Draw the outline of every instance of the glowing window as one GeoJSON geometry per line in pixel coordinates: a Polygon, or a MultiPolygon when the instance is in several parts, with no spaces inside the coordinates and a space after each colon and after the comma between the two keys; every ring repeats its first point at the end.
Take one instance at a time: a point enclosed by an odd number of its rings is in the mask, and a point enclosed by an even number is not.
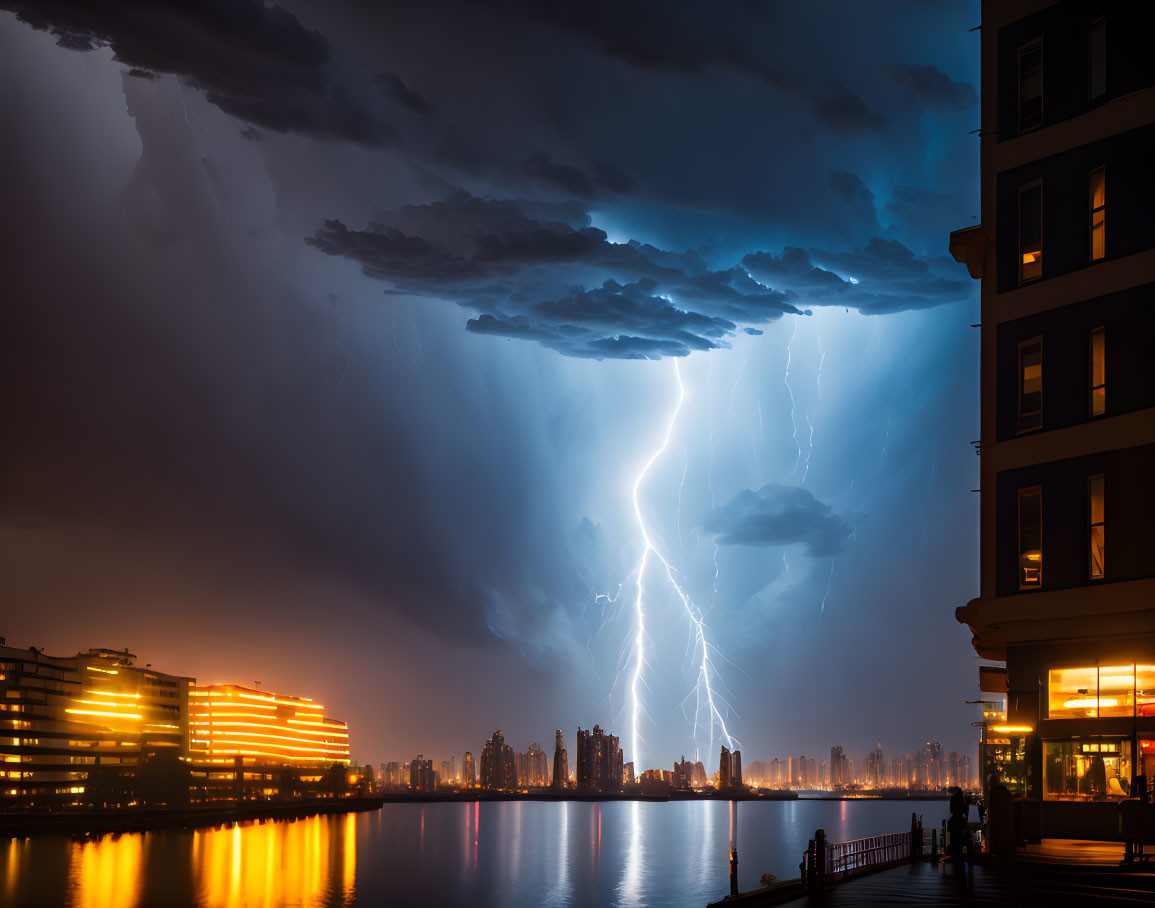
{"type": "Polygon", "coordinates": [[[1019,589],[1041,588],[1042,575],[1041,526],[1041,487],[1034,487],[1020,490],[1018,498],[1019,510],[1019,589]]]}
{"type": "Polygon", "coordinates": [[[1097,261],[1105,258],[1105,167],[1100,167],[1091,171],[1089,184],[1091,245],[1090,250],[1091,261],[1097,261]]]}
{"type": "Polygon", "coordinates": [[[1142,717],[1155,716],[1155,665],[1141,665],[1136,665],[1136,688],[1135,692],[1136,706],[1136,714],[1142,717]]]}
{"type": "Polygon", "coordinates": [[[1077,738],[1065,740],[1044,741],[1044,800],[1105,801],[1127,798],[1130,793],[1131,771],[1131,741],[1125,738],[1077,738]]]}
{"type": "Polygon", "coordinates": [[[1048,718],[1075,718],[1094,717],[1098,715],[1098,668],[1093,667],[1051,669],[1049,673],[1048,693],[1049,699],[1048,718]]]}
{"type": "Polygon", "coordinates": [[[1042,278],[1042,195],[1041,184],[1037,183],[1019,189],[1019,213],[1020,285],[1042,278]]]}
{"type": "Polygon", "coordinates": [[[1019,399],[1017,432],[1023,432],[1037,429],[1042,426],[1042,390],[1043,371],[1042,354],[1042,338],[1035,338],[1019,344],[1019,399]]]}
{"type": "Polygon", "coordinates": [[[1090,411],[1091,416],[1099,416],[1105,414],[1105,330],[1102,326],[1092,331],[1090,337],[1091,380],[1090,411]]]}
{"type": "Polygon", "coordinates": [[[1102,579],[1104,575],[1105,541],[1105,480],[1102,474],[1090,478],[1088,485],[1089,495],[1089,559],[1091,579],[1102,579]]]}
{"type": "Polygon", "coordinates": [[[1093,100],[1106,95],[1106,59],[1105,18],[1100,18],[1092,23],[1089,35],[1089,98],[1093,100]]]}
{"type": "Polygon", "coordinates": [[[1019,98],[1019,132],[1035,128],[1042,124],[1043,112],[1043,52],[1041,38],[1019,47],[1018,58],[1019,98]]]}
{"type": "MultiPolygon", "coordinates": [[[[1048,680],[1048,718],[1088,718],[1135,715],[1137,665],[1122,665],[1118,666],[1083,667],[1050,669],[1048,680]]],[[[1144,674],[1144,680],[1155,686],[1155,666],[1152,671],[1144,674]]],[[[1155,690],[1150,699],[1155,705],[1155,690]]]]}

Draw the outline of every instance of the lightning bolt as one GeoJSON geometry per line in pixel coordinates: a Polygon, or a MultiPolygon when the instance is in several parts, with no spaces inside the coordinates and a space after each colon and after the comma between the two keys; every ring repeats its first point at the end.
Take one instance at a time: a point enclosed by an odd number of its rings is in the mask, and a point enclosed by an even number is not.
{"type": "Polygon", "coordinates": [[[796,416],[796,401],[789,382],[792,357],[791,346],[796,335],[798,317],[795,316],[790,337],[787,344],[787,358],[784,379],[784,383],[790,399],[790,417],[792,425],[792,436],[796,449],[796,460],[792,474],[792,479],[796,477],[798,467],[801,460],[801,450],[798,440],[796,416]]]}
{"type": "MultiPolygon", "coordinates": [[[[719,677],[713,656],[721,654],[710,641],[702,613],[678,579],[678,572],[654,543],[642,512],[640,494],[642,486],[653,467],[667,451],[685,399],[685,388],[678,363],[675,359],[674,366],[677,396],[660,442],[649,457],[635,479],[632,491],[633,511],[643,545],[640,559],[633,573],[634,585],[634,625],[632,635],[632,669],[629,682],[630,730],[633,757],[637,765],[642,766],[640,721],[645,711],[641,703],[641,689],[644,685],[644,671],[646,667],[646,577],[652,566],[660,569],[660,577],[664,578],[680,602],[690,622],[697,667],[694,686],[683,700],[682,705],[693,695],[696,699],[694,735],[696,748],[701,712],[705,712],[709,730],[711,751],[716,727],[730,748],[735,747],[735,740],[729,733],[719,702],[731,712],[729,705],[715,689],[715,680],[719,677]]],[[[717,564],[715,547],[715,583],[717,583],[717,564]]]]}

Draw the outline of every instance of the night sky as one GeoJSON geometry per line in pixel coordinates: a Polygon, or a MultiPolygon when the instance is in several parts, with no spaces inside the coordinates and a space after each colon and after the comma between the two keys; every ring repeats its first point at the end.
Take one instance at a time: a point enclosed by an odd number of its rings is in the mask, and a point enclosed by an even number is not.
{"type": "Polygon", "coordinates": [[[127,647],[160,670],[315,697],[349,723],[360,762],[475,752],[496,727],[518,748],[598,723],[617,733],[640,770],[699,752],[711,770],[727,733],[750,760],[846,751],[858,759],[878,740],[890,755],[932,740],[974,757],[975,656],[953,610],[977,593],[978,461],[978,287],[946,253],[949,231],[978,222],[978,2],[810,3],[344,2],[0,0],[0,240],[2,244],[0,589],[7,642],[63,655],[93,646],[127,647]],[[639,668],[636,570],[649,538],[639,668]],[[640,697],[635,748],[631,690],[640,697]]]}

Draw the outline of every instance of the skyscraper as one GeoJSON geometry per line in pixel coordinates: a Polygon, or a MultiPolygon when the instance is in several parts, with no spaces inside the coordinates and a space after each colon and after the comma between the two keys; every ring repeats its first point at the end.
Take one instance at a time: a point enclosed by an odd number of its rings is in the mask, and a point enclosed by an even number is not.
{"type": "Polygon", "coordinates": [[[551,786],[558,789],[567,788],[569,784],[569,774],[568,757],[563,730],[557,729],[555,733],[555,750],[553,760],[551,786]]]}
{"type": "Polygon", "coordinates": [[[480,769],[480,783],[482,788],[493,790],[511,790],[516,788],[518,784],[515,750],[505,743],[503,734],[498,729],[483,746],[480,769]]]}
{"type": "Polygon", "coordinates": [[[589,791],[595,791],[607,793],[620,791],[623,783],[623,756],[618,737],[604,733],[596,724],[592,731],[584,731],[579,727],[577,734],[577,782],[579,788],[589,791]]]}
{"type": "Polygon", "coordinates": [[[475,785],[476,781],[475,774],[475,770],[472,753],[468,751],[466,751],[463,760],[463,784],[467,787],[471,787],[475,785]]]}
{"type": "Polygon", "coordinates": [[[730,788],[739,789],[743,787],[742,763],[741,750],[734,750],[731,756],[730,788]]]}
{"type": "Polygon", "coordinates": [[[409,775],[409,786],[411,790],[424,793],[436,791],[436,781],[433,766],[433,761],[424,759],[423,755],[419,755],[410,762],[409,775]]]}
{"type": "Polygon", "coordinates": [[[722,744],[719,761],[718,778],[718,785],[719,789],[729,789],[731,782],[731,754],[728,748],[722,744]]]}

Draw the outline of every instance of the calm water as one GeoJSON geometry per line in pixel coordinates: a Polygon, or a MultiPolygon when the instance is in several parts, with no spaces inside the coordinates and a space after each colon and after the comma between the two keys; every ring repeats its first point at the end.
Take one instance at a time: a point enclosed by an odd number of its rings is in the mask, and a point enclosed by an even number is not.
{"type": "Polygon", "coordinates": [[[9,906],[57,905],[126,908],[162,906],[357,906],[438,904],[482,906],[601,905],[704,906],[728,893],[728,859],[733,810],[736,806],[740,889],[754,888],[763,872],[794,878],[806,843],[820,826],[832,842],[909,828],[912,809],[923,814],[925,826],[936,825],[948,814],[947,802],[801,801],[787,802],[683,802],[390,804],[375,812],[280,822],[253,823],[217,829],[129,834],[84,842],[61,836],[0,840],[0,905],[9,906]]]}

